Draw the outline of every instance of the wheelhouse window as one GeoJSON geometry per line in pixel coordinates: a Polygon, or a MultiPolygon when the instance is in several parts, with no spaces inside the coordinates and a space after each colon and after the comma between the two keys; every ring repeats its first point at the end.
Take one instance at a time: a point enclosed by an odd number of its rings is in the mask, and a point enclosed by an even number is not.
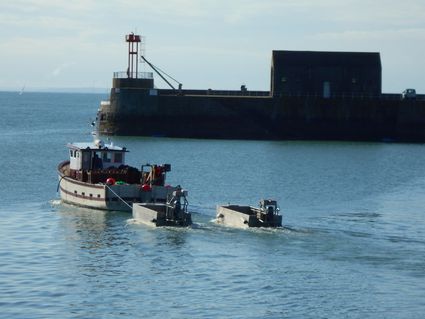
{"type": "Polygon", "coordinates": [[[85,151],[83,152],[82,153],[82,169],[90,169],[91,161],[91,153],[89,151],[85,151]]]}
{"type": "Polygon", "coordinates": [[[111,161],[111,157],[112,157],[110,152],[103,152],[102,159],[104,163],[110,163],[111,161]]]}
{"type": "Polygon", "coordinates": [[[115,153],[114,156],[114,163],[122,163],[123,159],[123,154],[121,153],[115,153]]]}
{"type": "Polygon", "coordinates": [[[70,157],[75,158],[79,158],[79,151],[75,150],[70,150],[70,157]]]}

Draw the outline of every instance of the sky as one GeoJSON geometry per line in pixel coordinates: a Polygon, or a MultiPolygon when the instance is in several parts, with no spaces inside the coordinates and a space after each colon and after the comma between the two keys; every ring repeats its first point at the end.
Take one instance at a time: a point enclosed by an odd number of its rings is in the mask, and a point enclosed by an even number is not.
{"type": "MultiPolygon", "coordinates": [[[[159,1],[131,0],[0,0],[0,90],[19,90],[24,86],[28,90],[71,88],[102,89],[106,92],[111,87],[113,72],[127,70],[127,46],[124,36],[132,32],[144,36],[144,54],[150,61],[183,84],[185,89],[239,89],[243,83],[250,90],[270,90],[271,50],[350,51],[381,52],[383,93],[400,93],[406,88],[415,88],[418,93],[425,93],[425,0],[389,0],[252,0],[163,0],[159,1]]],[[[155,85],[160,88],[168,87],[161,79],[155,76],[155,85]]],[[[145,63],[140,65],[139,71],[151,71],[145,63]]]]}

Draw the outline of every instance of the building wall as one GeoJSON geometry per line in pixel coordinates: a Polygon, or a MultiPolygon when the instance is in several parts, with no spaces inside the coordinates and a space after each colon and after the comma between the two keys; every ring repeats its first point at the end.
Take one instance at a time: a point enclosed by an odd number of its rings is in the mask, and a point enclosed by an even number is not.
{"type": "Polygon", "coordinates": [[[359,96],[363,95],[368,96],[379,96],[381,92],[382,81],[381,76],[381,63],[379,53],[374,53],[330,52],[295,51],[273,51],[272,58],[271,83],[272,96],[293,95],[311,95],[325,97],[337,97],[347,95],[359,96]]]}

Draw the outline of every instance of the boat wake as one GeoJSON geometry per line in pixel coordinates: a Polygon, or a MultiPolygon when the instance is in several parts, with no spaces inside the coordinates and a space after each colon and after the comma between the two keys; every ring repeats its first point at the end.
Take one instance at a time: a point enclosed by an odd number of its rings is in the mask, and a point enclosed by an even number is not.
{"type": "Polygon", "coordinates": [[[54,207],[60,206],[62,203],[61,199],[53,199],[49,201],[49,204],[54,207]]]}

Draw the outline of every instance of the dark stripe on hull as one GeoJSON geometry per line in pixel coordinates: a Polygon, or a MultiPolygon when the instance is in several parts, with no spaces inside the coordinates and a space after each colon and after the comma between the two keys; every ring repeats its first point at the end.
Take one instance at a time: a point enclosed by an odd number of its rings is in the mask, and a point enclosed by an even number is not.
{"type": "Polygon", "coordinates": [[[97,201],[105,201],[105,198],[100,197],[100,198],[91,196],[93,197],[82,195],[76,194],[66,190],[64,188],[60,187],[60,190],[64,193],[70,196],[71,196],[83,199],[97,201]]]}
{"type": "MultiPolygon", "coordinates": [[[[72,199],[64,199],[61,195],[61,199],[66,203],[86,208],[111,211],[112,210],[129,212],[132,209],[126,205],[117,197],[107,198],[105,201],[105,198],[100,198],[81,195],[70,192],[60,187],[61,192],[62,192],[68,196],[72,199]],[[93,205],[85,204],[81,203],[78,199],[92,201],[93,205]],[[96,204],[93,203],[97,202],[97,206],[92,206],[96,204]],[[77,200],[72,200],[73,197],[77,200]]],[[[122,198],[131,205],[133,202],[140,201],[132,198],[122,198]]]]}

